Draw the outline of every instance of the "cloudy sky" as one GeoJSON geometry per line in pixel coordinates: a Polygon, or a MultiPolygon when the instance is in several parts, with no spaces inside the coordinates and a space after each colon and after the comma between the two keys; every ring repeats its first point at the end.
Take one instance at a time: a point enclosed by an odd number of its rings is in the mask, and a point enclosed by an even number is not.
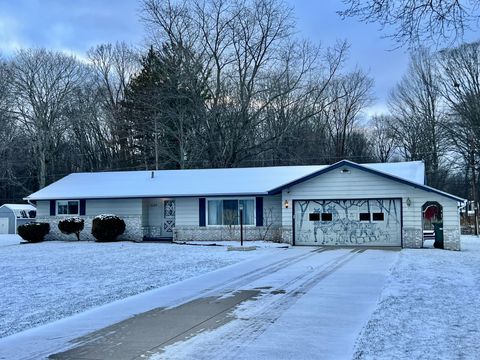
{"type": "MultiPolygon", "coordinates": [[[[20,47],[43,47],[81,54],[96,44],[121,40],[134,45],[142,45],[144,33],[142,24],[139,20],[140,0],[0,0],[0,53],[7,57],[20,47]]],[[[326,46],[334,44],[337,39],[345,39],[352,45],[347,65],[350,69],[357,66],[369,72],[375,81],[375,90],[376,102],[368,111],[369,113],[382,112],[385,108],[385,101],[389,91],[400,78],[406,69],[408,62],[408,55],[404,49],[391,50],[395,45],[389,40],[383,38],[378,26],[374,24],[363,24],[354,19],[342,20],[335,12],[343,8],[341,0],[286,0],[294,7],[300,34],[313,40],[322,42],[326,46]]]]}

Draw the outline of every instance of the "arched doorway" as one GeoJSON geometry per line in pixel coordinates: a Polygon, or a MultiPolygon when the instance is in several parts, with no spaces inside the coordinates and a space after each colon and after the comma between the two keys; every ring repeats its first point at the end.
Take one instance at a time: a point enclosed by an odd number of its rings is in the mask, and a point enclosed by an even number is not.
{"type": "Polygon", "coordinates": [[[423,247],[428,247],[443,248],[443,209],[442,205],[435,201],[430,201],[423,204],[422,209],[422,218],[423,240],[423,247]]]}

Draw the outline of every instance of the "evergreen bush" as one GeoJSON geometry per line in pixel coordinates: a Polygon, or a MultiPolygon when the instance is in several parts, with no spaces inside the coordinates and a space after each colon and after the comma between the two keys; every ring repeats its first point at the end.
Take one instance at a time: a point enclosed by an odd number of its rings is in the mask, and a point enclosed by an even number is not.
{"type": "Polygon", "coordinates": [[[110,215],[102,214],[104,215],[99,215],[94,218],[92,224],[92,234],[97,241],[103,242],[116,241],[117,237],[124,233],[126,226],[124,220],[115,215],[110,215]]]}
{"type": "Polygon", "coordinates": [[[21,236],[24,240],[32,243],[39,242],[43,241],[45,236],[49,233],[50,229],[49,223],[33,222],[18,226],[17,232],[19,236],[21,236]]]}
{"type": "Polygon", "coordinates": [[[77,238],[77,240],[80,240],[80,233],[84,228],[84,220],[80,218],[76,217],[71,217],[73,218],[66,218],[59,221],[58,226],[59,230],[64,234],[70,235],[71,234],[75,234],[77,238]]]}

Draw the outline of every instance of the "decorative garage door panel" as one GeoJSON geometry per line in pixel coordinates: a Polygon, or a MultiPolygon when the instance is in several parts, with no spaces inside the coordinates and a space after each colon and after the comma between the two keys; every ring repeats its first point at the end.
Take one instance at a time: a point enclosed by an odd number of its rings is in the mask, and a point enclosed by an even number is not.
{"type": "Polygon", "coordinates": [[[369,200],[309,200],[295,201],[295,245],[301,245],[375,246],[401,246],[401,201],[397,199],[371,199],[369,200]]]}

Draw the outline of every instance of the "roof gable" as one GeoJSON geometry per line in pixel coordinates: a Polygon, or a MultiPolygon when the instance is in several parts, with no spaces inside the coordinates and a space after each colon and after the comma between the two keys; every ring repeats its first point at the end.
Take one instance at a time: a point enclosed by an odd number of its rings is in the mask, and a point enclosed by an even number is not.
{"type": "Polygon", "coordinates": [[[466,200],[456,196],[439,190],[416,181],[409,180],[406,178],[398,176],[382,171],[370,166],[358,164],[348,160],[342,160],[328,167],[326,167],[308,175],[285,184],[269,191],[269,194],[275,194],[279,193],[283,190],[319,176],[321,175],[342,167],[350,167],[386,178],[390,180],[411,186],[428,192],[432,192],[451,199],[462,202],[466,200]]]}

